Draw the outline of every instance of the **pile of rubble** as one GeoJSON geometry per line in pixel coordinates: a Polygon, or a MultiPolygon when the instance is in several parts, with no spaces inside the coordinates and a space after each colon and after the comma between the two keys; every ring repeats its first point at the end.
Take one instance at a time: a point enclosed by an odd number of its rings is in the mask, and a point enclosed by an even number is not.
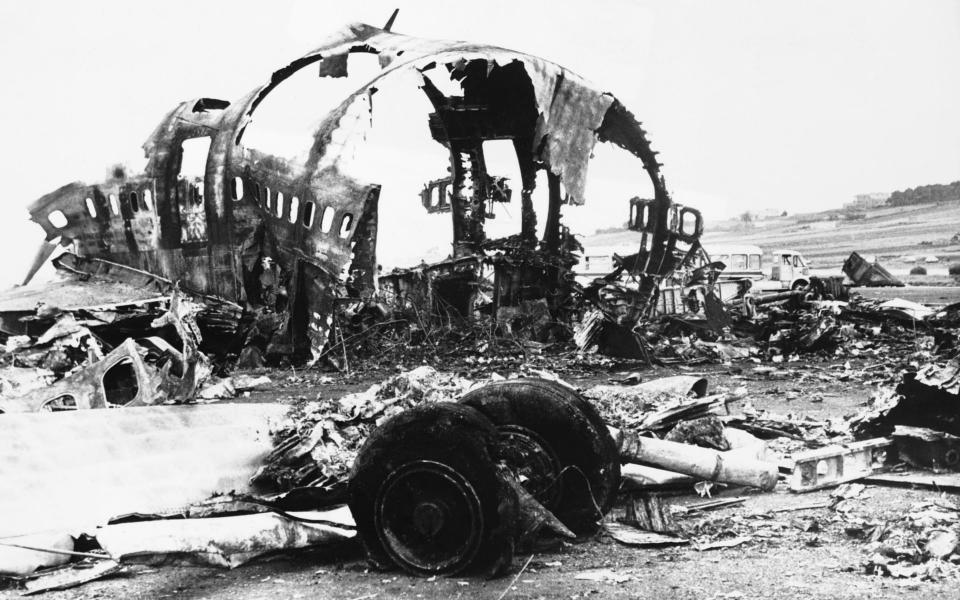
{"type": "MultiPolygon", "coordinates": [[[[915,506],[910,511],[885,519],[859,513],[864,487],[849,481],[876,483],[899,461],[928,468],[956,470],[957,437],[957,363],[944,363],[910,374],[878,404],[844,422],[825,422],[757,411],[741,393],[709,395],[704,378],[681,376],[638,383],[634,374],[617,384],[594,385],[582,392],[617,438],[623,458],[623,488],[614,509],[604,521],[604,532],[627,546],[693,545],[699,551],[748,545],[801,532],[817,544],[817,535],[830,531],[864,542],[863,572],[902,577],[942,578],[958,576],[957,506],[948,499],[915,506]],[[776,459],[790,489],[804,491],[840,485],[828,503],[805,503],[741,515],[711,517],[715,510],[734,510],[751,497],[728,497],[749,481],[756,487],[771,489],[761,475],[767,468],[777,472],[776,459]],[[669,501],[664,492],[680,488],[718,497],[697,502],[669,501]],[[806,510],[804,517],[786,521],[771,521],[771,515],[806,510]],[[936,402],[936,409],[918,411],[911,402],[936,402]],[[856,459],[856,467],[820,467],[856,459]],[[723,456],[723,469],[710,473],[717,456],[723,456]],[[943,398],[930,400],[934,390],[943,398]],[[887,465],[876,462],[885,454],[887,465]],[[829,510],[826,516],[812,511],[829,510]]],[[[297,399],[271,427],[271,451],[250,477],[256,489],[288,493],[257,499],[239,493],[217,499],[220,508],[194,508],[195,515],[235,510],[246,502],[246,510],[305,510],[304,502],[320,508],[346,499],[345,488],[362,445],[382,425],[421,406],[449,404],[486,384],[424,366],[396,375],[362,392],[335,398],[297,399]]],[[[349,520],[317,512],[323,530],[290,546],[270,541],[276,534],[289,539],[292,534],[271,521],[267,529],[255,529],[260,550],[330,542],[352,527],[349,520]]],[[[133,523],[125,529],[108,528],[101,532],[102,547],[147,555],[168,552],[159,548],[143,549],[154,543],[142,537],[133,523]]],[[[239,561],[231,543],[224,542],[218,561],[239,561]]],[[[553,530],[567,530],[540,507],[539,523],[554,521],[553,530]]],[[[565,384],[549,373],[538,372],[562,388],[565,384]]]]}
{"type": "Polygon", "coordinates": [[[270,378],[246,376],[223,378],[215,376],[216,366],[208,355],[199,350],[204,340],[196,320],[205,310],[204,305],[184,296],[175,285],[169,298],[156,298],[146,306],[129,306],[120,312],[37,308],[37,314],[19,318],[22,323],[48,325],[38,335],[9,335],[0,351],[0,413],[7,413],[127,407],[216,400],[270,383],[270,378]]]}
{"type": "Polygon", "coordinates": [[[926,360],[936,355],[948,355],[957,350],[956,340],[960,330],[960,319],[955,305],[936,310],[920,304],[901,300],[877,301],[854,295],[848,300],[818,300],[799,302],[796,296],[788,301],[762,306],[746,315],[736,306],[727,309],[728,323],[719,327],[712,327],[706,319],[676,316],[660,318],[639,329],[639,336],[649,347],[648,355],[658,362],[666,364],[694,364],[744,361],[780,363],[821,358],[860,358],[884,361],[895,369],[917,359],[926,360]]]}
{"type": "Polygon", "coordinates": [[[898,578],[918,578],[928,580],[951,579],[960,581],[960,504],[945,495],[933,501],[917,502],[906,508],[898,507],[894,514],[876,515],[876,511],[866,511],[863,501],[870,497],[863,484],[846,484],[834,492],[833,519],[849,538],[861,541],[867,555],[861,563],[865,573],[898,578]]]}

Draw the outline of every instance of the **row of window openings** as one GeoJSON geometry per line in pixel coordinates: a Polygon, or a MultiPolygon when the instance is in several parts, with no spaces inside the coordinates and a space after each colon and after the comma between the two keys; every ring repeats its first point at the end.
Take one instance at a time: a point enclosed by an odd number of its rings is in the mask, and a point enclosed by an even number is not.
{"type": "MultiPolygon", "coordinates": [[[[274,197],[269,187],[262,187],[254,182],[255,194],[258,204],[265,207],[267,211],[279,218],[283,217],[285,196],[279,190],[274,197]]],[[[288,218],[291,223],[296,223],[300,212],[299,219],[304,227],[311,229],[315,218],[315,204],[311,201],[307,201],[300,210],[300,200],[294,195],[290,200],[288,218]]],[[[130,208],[134,212],[153,210],[152,192],[146,188],[142,193],[132,192],[128,195],[130,208]]],[[[333,225],[335,213],[333,207],[327,206],[322,212],[320,225],[322,233],[329,233],[333,225]]],[[[67,219],[61,211],[53,211],[48,216],[48,221],[58,229],[67,226],[67,219]]],[[[339,231],[340,237],[345,238],[349,235],[353,220],[353,214],[347,213],[341,219],[339,231]]],[[[233,200],[237,201],[243,197],[243,180],[235,176],[232,187],[233,200]]],[[[119,197],[115,194],[108,194],[109,208],[115,217],[120,215],[119,197]]],[[[94,219],[97,215],[97,207],[92,198],[86,197],[85,204],[89,215],[94,219]]]]}
{"type": "MultiPolygon", "coordinates": [[[[261,187],[258,183],[253,182],[253,195],[258,205],[262,207],[270,214],[282,219],[284,215],[285,197],[283,193],[277,190],[274,194],[268,186],[261,187]]],[[[291,224],[299,222],[308,229],[312,229],[316,215],[315,204],[311,201],[304,202],[302,206],[298,197],[291,196],[287,218],[291,224]]],[[[320,226],[322,233],[330,233],[334,222],[335,211],[331,206],[325,206],[321,214],[320,226]]],[[[345,213],[340,221],[339,234],[342,239],[348,237],[353,223],[353,217],[352,213],[345,213]]],[[[242,178],[234,177],[231,187],[232,199],[239,202],[244,196],[244,183],[242,178]]]]}
{"type": "MultiPolygon", "coordinates": [[[[153,211],[152,191],[148,190],[144,190],[140,196],[135,191],[129,194],[129,203],[131,210],[135,212],[144,211],[153,211]]],[[[68,221],[64,213],[58,209],[48,214],[47,219],[55,228],[61,229],[67,226],[68,221]]],[[[120,205],[118,196],[115,194],[109,194],[108,199],[110,209],[114,216],[120,216],[120,205]]],[[[88,197],[85,200],[86,211],[94,219],[98,215],[96,204],[92,198],[88,197]]]]}
{"type": "MultiPolygon", "coordinates": [[[[154,207],[152,196],[152,192],[148,189],[144,189],[141,195],[136,192],[130,192],[128,197],[130,209],[134,212],[147,211],[152,211],[154,207]]],[[[108,199],[110,210],[115,217],[121,215],[120,204],[120,200],[116,194],[109,194],[108,199]]],[[[97,208],[93,199],[88,196],[85,200],[85,204],[89,215],[94,218],[97,216],[97,208]]]]}

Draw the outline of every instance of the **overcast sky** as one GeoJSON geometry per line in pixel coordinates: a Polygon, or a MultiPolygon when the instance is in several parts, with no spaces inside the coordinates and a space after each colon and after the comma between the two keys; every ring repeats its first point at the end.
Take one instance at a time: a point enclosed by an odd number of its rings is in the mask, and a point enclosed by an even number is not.
{"type": "MultiPolygon", "coordinates": [[[[0,5],[0,57],[4,91],[0,121],[5,198],[0,211],[0,248],[21,258],[31,253],[39,234],[24,226],[24,205],[71,180],[99,181],[111,163],[136,160],[142,143],[164,114],[182,100],[202,96],[234,100],[267,78],[272,71],[311,49],[324,36],[355,20],[382,26],[395,5],[401,9],[393,31],[412,35],[484,42],[537,55],[563,65],[617,96],[646,126],[676,200],[699,208],[714,218],[767,207],[797,212],[837,207],[857,194],[960,180],[960,0],[699,1],[479,2],[473,6],[443,2],[182,2],[6,2],[0,5]]],[[[624,222],[623,198],[603,198],[604,183],[587,183],[592,227],[624,222]]],[[[601,168],[591,175],[614,178],[601,168]]]]}

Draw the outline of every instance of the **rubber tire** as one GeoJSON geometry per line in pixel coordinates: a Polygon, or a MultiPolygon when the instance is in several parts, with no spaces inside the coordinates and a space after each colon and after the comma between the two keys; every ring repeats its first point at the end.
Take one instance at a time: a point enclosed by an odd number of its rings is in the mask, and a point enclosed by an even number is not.
{"type": "Polygon", "coordinates": [[[469,392],[461,399],[461,403],[476,408],[496,425],[517,425],[525,427],[539,434],[551,448],[565,470],[563,477],[563,492],[552,512],[568,527],[579,535],[591,534],[596,531],[602,518],[613,506],[620,484],[620,469],[619,450],[606,425],[592,404],[575,391],[559,383],[543,379],[527,378],[495,382],[469,392]],[[583,486],[584,474],[589,487],[583,486]]]}
{"type": "Polygon", "coordinates": [[[376,498],[380,487],[394,470],[408,462],[416,460],[430,460],[442,463],[457,471],[472,485],[480,500],[484,524],[481,545],[471,562],[448,572],[428,573],[447,575],[467,571],[482,571],[488,574],[496,574],[509,567],[512,560],[519,508],[516,493],[505,484],[498,475],[492,452],[497,441],[497,432],[488,419],[474,409],[454,403],[436,403],[411,408],[387,420],[370,435],[361,448],[352,467],[348,484],[349,506],[356,523],[358,534],[370,560],[379,568],[388,569],[396,565],[416,576],[428,574],[395,564],[384,548],[376,530],[374,515],[376,498]]]}

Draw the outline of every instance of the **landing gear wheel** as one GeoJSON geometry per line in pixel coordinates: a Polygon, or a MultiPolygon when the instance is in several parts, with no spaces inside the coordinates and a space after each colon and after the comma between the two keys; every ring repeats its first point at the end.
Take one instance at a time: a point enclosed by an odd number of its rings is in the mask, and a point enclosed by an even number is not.
{"type": "Polygon", "coordinates": [[[518,507],[516,495],[498,475],[492,452],[498,440],[498,432],[486,418],[470,407],[449,403],[439,403],[412,408],[391,418],[372,433],[361,449],[353,466],[348,486],[350,508],[356,522],[358,533],[371,560],[383,569],[395,565],[415,575],[450,575],[469,569],[496,571],[511,563],[518,507]]]}
{"type": "Polygon", "coordinates": [[[475,408],[492,421],[500,431],[501,440],[495,458],[506,463],[531,494],[577,534],[594,533],[603,514],[607,513],[615,500],[620,481],[619,451],[605,424],[593,406],[576,392],[558,383],[539,379],[520,379],[493,383],[469,392],[461,399],[461,403],[475,408]]]}

